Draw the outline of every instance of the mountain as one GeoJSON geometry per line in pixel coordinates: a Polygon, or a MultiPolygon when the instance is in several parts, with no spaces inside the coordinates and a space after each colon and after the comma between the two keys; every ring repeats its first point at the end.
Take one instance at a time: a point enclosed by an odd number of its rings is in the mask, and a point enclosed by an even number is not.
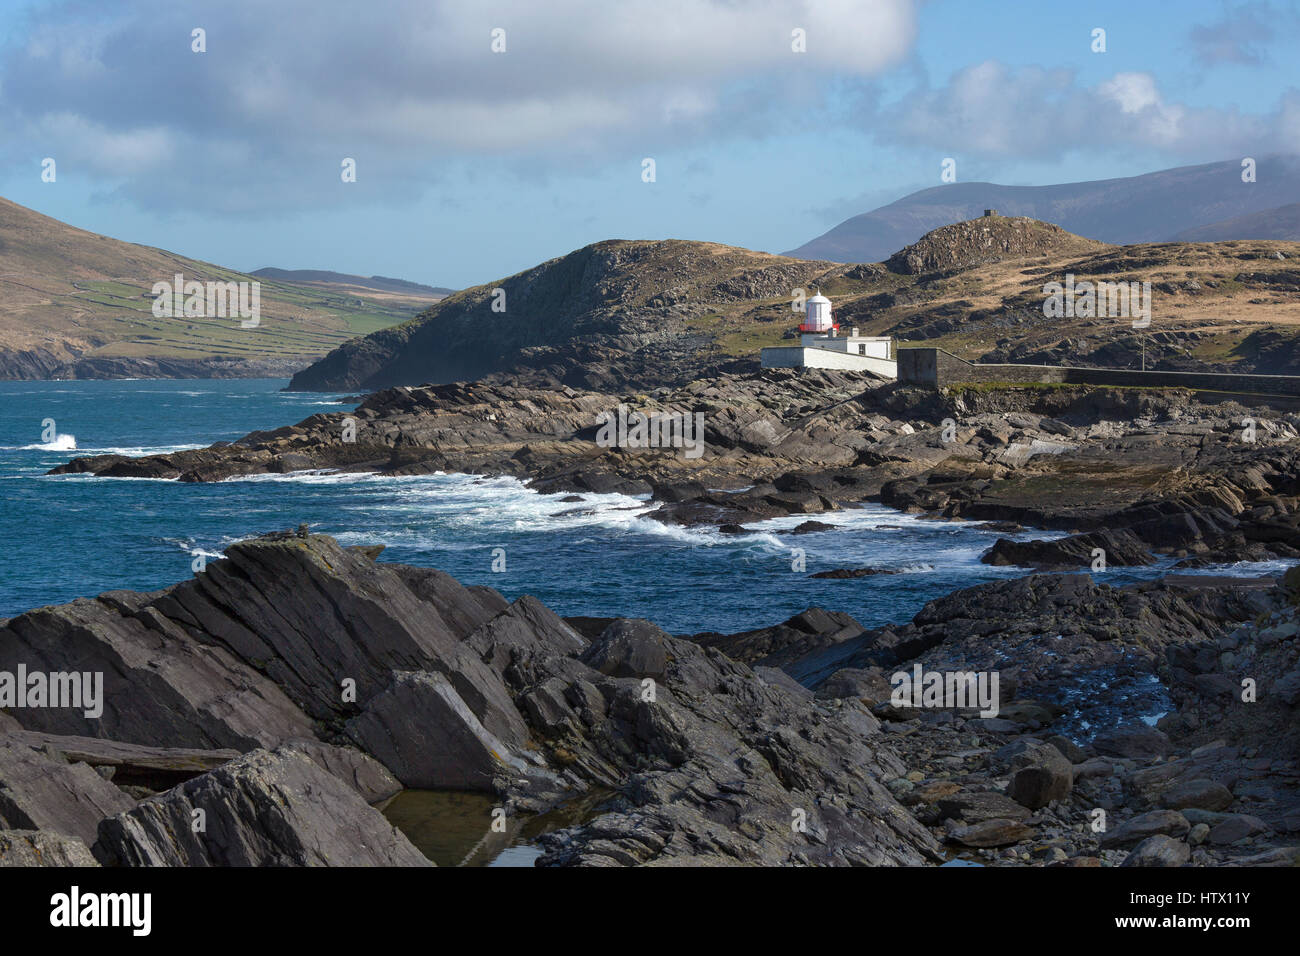
{"type": "Polygon", "coordinates": [[[427,301],[436,301],[453,293],[454,289],[430,286],[405,280],[379,276],[366,277],[325,270],[289,270],[267,267],[249,273],[255,277],[281,280],[298,284],[324,285],[344,289],[354,289],[424,296],[427,301]]]}
{"type": "MultiPolygon", "coordinates": [[[[1073,233],[1109,243],[1127,244],[1168,240],[1213,223],[1225,225],[1235,219],[1300,202],[1300,156],[1277,156],[1258,159],[1254,183],[1243,183],[1240,160],[1169,169],[1133,177],[1045,186],[1008,186],[979,182],[949,184],[922,190],[876,210],[851,217],[824,234],[785,254],[792,257],[847,262],[878,262],[936,227],[977,217],[987,208],[1008,216],[1023,216],[1054,223],[1073,233]]],[[[1238,233],[1231,228],[1194,239],[1288,238],[1274,235],[1257,235],[1253,224],[1246,222],[1238,233]]]]}
{"type": "Polygon", "coordinates": [[[1293,203],[1279,208],[1244,215],[1188,230],[1176,236],[1177,240],[1200,242],[1236,239],[1271,239],[1295,241],[1300,240],[1300,203],[1293,203]]]}
{"type": "Polygon", "coordinates": [[[1144,350],[1148,368],[1294,372],[1300,365],[1296,335],[1300,319],[1300,243],[1259,241],[1109,245],[1028,218],[993,216],[938,228],[879,264],[852,265],[794,259],[704,242],[611,240],[588,246],[511,277],[456,293],[405,324],[347,342],[293,378],[291,390],[359,390],[500,376],[516,383],[564,385],[622,393],[671,386],[732,368],[757,365],[759,349],[792,340],[799,316],[792,311],[792,295],[819,289],[831,298],[840,325],[909,342],[939,345],[969,359],[1138,367],[1144,350]],[[1070,275],[1115,281],[1151,282],[1153,326],[1140,337],[1124,318],[1048,318],[1044,313],[1044,284],[1070,275]]]}
{"type": "Polygon", "coordinates": [[[371,292],[250,276],[161,249],[125,242],[82,230],[0,198],[0,379],[139,377],[228,377],[290,374],[350,338],[407,320],[436,298],[431,293],[371,292]],[[172,281],[179,272],[186,281],[260,282],[260,321],[256,328],[242,328],[238,318],[155,317],[153,284],[172,281]]]}

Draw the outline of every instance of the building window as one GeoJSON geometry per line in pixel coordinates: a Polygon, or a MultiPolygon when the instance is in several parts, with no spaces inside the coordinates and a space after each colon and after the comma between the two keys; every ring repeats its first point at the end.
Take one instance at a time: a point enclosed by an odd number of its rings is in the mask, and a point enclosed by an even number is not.
{"type": "Polygon", "coordinates": [[[864,343],[859,346],[859,354],[865,356],[867,352],[867,347],[864,343]]]}

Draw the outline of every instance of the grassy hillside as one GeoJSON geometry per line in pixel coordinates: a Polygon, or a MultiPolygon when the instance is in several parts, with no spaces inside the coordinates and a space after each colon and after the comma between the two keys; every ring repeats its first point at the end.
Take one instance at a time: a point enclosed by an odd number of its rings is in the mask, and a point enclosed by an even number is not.
{"type": "Polygon", "coordinates": [[[307,364],[348,339],[403,322],[431,302],[428,295],[340,288],[253,277],[163,250],[119,241],[75,228],[5,200],[0,200],[0,377],[93,374],[109,367],[139,372],[160,361],[173,370],[218,361],[249,370],[307,364]],[[152,285],[172,278],[179,271],[188,280],[261,281],[261,323],[256,329],[244,329],[233,319],[157,318],[152,314],[152,285]]]}
{"type": "Polygon", "coordinates": [[[1293,338],[1300,329],[1300,243],[1257,241],[1112,246],[1071,235],[1052,225],[1022,218],[994,217],[937,229],[883,263],[847,265],[793,259],[715,244],[683,241],[610,241],[597,243],[514,276],[457,293],[403,325],[348,343],[294,378],[293,387],[302,389],[363,388],[474,378],[494,372],[538,369],[575,384],[655,386],[734,360],[756,360],[759,348],[792,340],[799,316],[791,311],[792,290],[819,288],[831,298],[840,324],[910,342],[941,345],[969,359],[1060,362],[1135,367],[1144,343],[1150,367],[1283,371],[1297,368],[1293,338]],[[1081,279],[1152,282],[1152,326],[1140,334],[1123,318],[1048,319],[1042,312],[1044,282],[1063,281],[1068,272],[1081,279]],[[491,310],[494,288],[505,289],[506,312],[491,310]]]}

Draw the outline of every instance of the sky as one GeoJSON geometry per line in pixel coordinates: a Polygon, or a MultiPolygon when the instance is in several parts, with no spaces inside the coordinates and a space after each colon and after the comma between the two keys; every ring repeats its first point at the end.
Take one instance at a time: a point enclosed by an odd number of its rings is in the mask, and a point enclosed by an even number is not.
{"type": "Polygon", "coordinates": [[[782,253],[847,219],[941,182],[944,159],[954,159],[957,180],[1035,186],[1134,175],[1174,166],[1300,151],[1300,3],[1271,0],[1089,0],[860,0],[216,0],[0,0],[0,196],[85,229],[247,271],[267,266],[383,275],[454,288],[489,282],[602,239],[695,238],[782,253]]]}

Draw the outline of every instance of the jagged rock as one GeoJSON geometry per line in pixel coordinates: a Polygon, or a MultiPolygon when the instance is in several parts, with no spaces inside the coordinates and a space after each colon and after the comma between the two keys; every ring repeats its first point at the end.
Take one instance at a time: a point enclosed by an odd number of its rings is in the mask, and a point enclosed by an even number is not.
{"type": "Polygon", "coordinates": [[[483,726],[444,674],[425,672],[394,672],[389,686],[366,704],[362,713],[347,724],[347,732],[357,745],[387,767],[405,787],[420,789],[459,789],[492,792],[494,777],[522,764],[505,744],[483,726]]]}
{"type": "Polygon", "coordinates": [[[668,659],[664,641],[668,635],[648,621],[634,619],[614,621],[605,631],[600,639],[590,647],[582,657],[583,662],[601,673],[614,677],[645,678],[662,679],[668,659]]]}
{"type": "Polygon", "coordinates": [[[46,831],[0,830],[0,867],[31,867],[42,866],[65,867],[94,867],[99,866],[87,845],[82,840],[46,831]]]}
{"type": "Polygon", "coordinates": [[[1153,564],[1156,560],[1150,553],[1147,546],[1131,532],[1123,529],[1085,533],[1052,540],[1036,540],[1021,542],[1000,538],[988,552],[981,556],[981,562],[997,566],[1012,565],[1045,569],[1091,567],[1097,559],[1097,551],[1101,552],[1106,566],[1137,566],[1153,564]]]}
{"type": "Polygon", "coordinates": [[[93,842],[99,821],[106,816],[117,813],[133,806],[134,801],[84,763],[71,763],[39,753],[22,743],[0,739],[0,829],[53,831],[77,838],[88,843],[93,842]]]}
{"type": "Polygon", "coordinates": [[[139,866],[373,866],[378,865],[427,866],[431,863],[350,786],[319,767],[308,755],[289,746],[272,751],[257,750],[101,822],[93,852],[105,864],[139,866]],[[201,811],[204,828],[197,833],[195,811],[201,811]]]}

